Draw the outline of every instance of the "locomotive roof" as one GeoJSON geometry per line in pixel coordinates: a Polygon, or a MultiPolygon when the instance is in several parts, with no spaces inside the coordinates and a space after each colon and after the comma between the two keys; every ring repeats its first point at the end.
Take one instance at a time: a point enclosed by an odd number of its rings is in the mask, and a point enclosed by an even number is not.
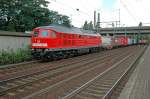
{"type": "Polygon", "coordinates": [[[45,26],[37,27],[40,28],[50,29],[60,32],[69,33],[73,34],[77,34],[90,35],[96,36],[99,34],[94,33],[94,31],[85,30],[75,27],[66,27],[61,25],[51,24],[53,25],[45,26]]]}

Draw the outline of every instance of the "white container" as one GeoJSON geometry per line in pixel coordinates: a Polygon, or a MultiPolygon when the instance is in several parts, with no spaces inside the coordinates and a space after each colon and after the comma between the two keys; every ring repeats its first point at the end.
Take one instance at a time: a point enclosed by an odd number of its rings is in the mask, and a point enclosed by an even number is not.
{"type": "Polygon", "coordinates": [[[112,46],[112,42],[111,37],[102,36],[102,47],[105,48],[110,48],[108,47],[112,46]]]}

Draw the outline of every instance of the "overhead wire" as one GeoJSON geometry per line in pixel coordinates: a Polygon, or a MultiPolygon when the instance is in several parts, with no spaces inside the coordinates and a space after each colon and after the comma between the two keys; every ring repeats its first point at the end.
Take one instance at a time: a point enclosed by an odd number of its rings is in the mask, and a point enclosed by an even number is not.
{"type": "Polygon", "coordinates": [[[86,16],[91,18],[91,15],[86,12],[81,10],[82,9],[74,8],[73,7],[63,3],[57,0],[50,0],[52,1],[62,5],[63,6],[68,7],[68,8],[73,10],[74,11],[75,11],[79,12],[85,16],[86,14],[86,16]]]}
{"type": "Polygon", "coordinates": [[[128,8],[126,4],[121,0],[120,1],[121,3],[128,13],[133,19],[135,22],[138,22],[136,18],[128,8]]]}
{"type": "MultiPolygon", "coordinates": [[[[85,1],[81,0],[81,3],[79,4],[81,4],[83,9],[88,11],[89,13],[90,11],[85,5],[84,7],[84,2],[85,1]]],[[[88,0],[87,1],[88,3],[88,0]]],[[[88,4],[87,3],[87,5],[88,5],[88,4]]]]}
{"type": "MultiPolygon", "coordinates": [[[[81,22],[81,21],[74,18],[72,18],[72,14],[69,15],[72,22],[72,19],[78,22],[83,24],[83,22],[81,22]]],[[[62,5],[59,1],[59,3],[54,0],[50,0],[54,2],[54,3],[58,3],[56,4],[62,5]]],[[[62,8],[63,7],[57,6],[58,7],[61,9],[66,10],[65,8],[66,6],[62,8]]],[[[72,12],[72,11],[77,12],[77,11],[73,9],[72,10],[70,9],[66,9],[69,10],[72,12]]]]}
{"type": "MultiPolygon", "coordinates": [[[[126,0],[125,2],[126,2],[128,6],[129,4],[130,9],[132,9],[132,12],[137,12],[136,11],[135,8],[133,6],[130,2],[131,1],[126,0]]],[[[137,13],[134,13],[134,16],[136,16],[136,20],[140,20],[139,19],[136,14],[137,13]]],[[[130,12],[131,12],[131,11],[130,11],[130,12]]]]}

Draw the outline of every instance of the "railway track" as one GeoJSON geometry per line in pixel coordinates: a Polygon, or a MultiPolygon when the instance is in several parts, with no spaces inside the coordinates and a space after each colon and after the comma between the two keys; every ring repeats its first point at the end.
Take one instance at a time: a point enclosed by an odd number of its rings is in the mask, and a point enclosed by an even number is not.
{"type": "MultiPolygon", "coordinates": [[[[123,74],[124,68],[123,70],[120,66],[125,66],[127,68],[130,63],[134,61],[131,59],[136,59],[134,58],[139,56],[138,55],[137,53],[140,53],[142,49],[142,48],[140,49],[128,50],[131,53],[125,53],[124,51],[125,56],[121,58],[121,57],[117,60],[121,59],[120,60],[119,62],[114,62],[114,64],[112,65],[112,63],[107,65],[110,65],[114,66],[112,67],[106,68],[104,70],[104,67],[99,68],[95,67],[95,70],[93,67],[93,70],[88,70],[86,73],[85,71],[81,73],[66,79],[61,81],[60,82],[50,86],[46,88],[32,94],[22,99],[50,99],[48,98],[55,99],[66,99],[71,98],[75,99],[97,99],[96,97],[90,97],[90,95],[91,95],[90,93],[86,92],[84,94],[83,90],[83,88],[81,92],[83,96],[84,95],[82,98],[80,97],[76,97],[80,92],[80,90],[78,94],[72,95],[70,97],[70,93],[72,94],[72,91],[74,94],[74,91],[78,90],[83,86],[84,86],[86,85],[83,85],[92,79],[87,79],[90,78],[94,78],[96,74],[97,75],[96,77],[103,72],[108,69],[115,67],[119,67],[117,66],[119,65],[120,69],[114,69],[114,73],[116,72],[118,74],[117,77],[119,76],[118,71],[121,69],[121,70],[123,74]],[[99,70],[97,69],[102,69],[102,71],[99,70]],[[125,64],[126,62],[126,66],[125,64]],[[127,64],[128,62],[128,66],[127,64]]],[[[110,84],[111,78],[110,80],[109,78],[108,83],[106,82],[106,84],[103,82],[101,91],[103,88],[106,89],[108,89],[104,91],[107,92],[109,90],[110,85],[114,85],[112,84],[110,84]],[[107,87],[108,85],[109,87],[107,87]]],[[[110,78],[113,77],[111,72],[111,74],[112,75],[107,75],[105,76],[106,78],[110,76],[110,78]]],[[[116,81],[116,79],[112,79],[114,81],[116,81]]],[[[87,85],[86,87],[88,87],[91,85],[87,85]]],[[[104,90],[102,92],[104,96],[105,94],[103,92],[104,90]]],[[[94,87],[96,88],[99,86],[94,87]]],[[[104,66],[106,67],[106,64],[104,66]]],[[[106,81],[107,81],[108,80],[104,80],[106,81]]],[[[95,82],[97,81],[92,81],[95,82]]],[[[100,85],[102,84],[97,84],[100,85]]],[[[100,97],[97,98],[99,99],[100,97]]],[[[112,71],[109,71],[110,72],[112,71]]],[[[98,93],[97,94],[98,96],[98,93]]]]}
{"type": "MultiPolygon", "coordinates": [[[[84,56],[80,56],[68,59],[68,61],[67,59],[68,63],[65,61],[63,60],[67,60],[66,59],[58,61],[51,62],[45,63],[40,63],[39,61],[27,62],[19,64],[9,65],[0,67],[0,80],[3,81],[1,80],[6,80],[12,78],[14,77],[12,76],[16,76],[17,78],[17,75],[22,76],[20,75],[25,75],[25,74],[30,75],[30,71],[32,73],[48,70],[49,68],[49,70],[59,68],[60,64],[61,66],[65,66],[73,64],[77,62],[83,61],[90,58],[90,56],[92,56],[91,57],[95,55],[96,54],[94,54],[90,55],[87,55],[87,57],[83,55],[84,56]],[[27,71],[29,71],[28,74],[27,73],[27,71]],[[33,72],[34,71],[36,72],[33,72]]],[[[101,53],[101,55],[105,54],[103,53],[105,52],[101,53]]]]}
{"type": "MultiPolygon", "coordinates": [[[[32,92],[35,92],[47,87],[51,85],[55,85],[57,82],[57,84],[62,81],[66,79],[66,78],[70,78],[80,73],[80,74],[84,74],[99,68],[101,68],[105,65],[107,65],[114,64],[117,60],[121,59],[126,56],[126,55],[131,53],[130,50],[126,52],[127,48],[125,48],[121,50],[116,50],[116,52],[114,51],[113,55],[110,50],[110,54],[108,50],[109,55],[107,55],[104,53],[97,55],[95,53],[92,58],[90,57],[88,57],[82,60],[80,59],[77,61],[76,62],[71,59],[69,60],[72,60],[72,63],[68,63],[70,64],[64,66],[62,65],[62,68],[60,65],[61,68],[50,69],[46,71],[46,70],[37,73],[33,73],[29,75],[25,75],[18,77],[1,81],[0,84],[0,94],[1,96],[6,98],[10,98],[10,99],[15,97],[17,99],[24,97],[32,92]],[[125,52],[123,54],[119,54],[123,51],[125,52]],[[100,66],[96,64],[101,64],[101,66],[100,66]],[[112,57],[116,57],[114,58],[112,60],[112,57]],[[95,67],[91,68],[91,66],[93,66],[95,67]],[[28,91],[31,90],[30,92],[28,91]],[[97,65],[95,66],[93,65],[97,65]],[[94,56],[95,55],[95,58],[94,56]],[[95,59],[92,59],[93,58],[95,59]]],[[[133,47],[132,50],[133,51],[134,51],[133,49],[137,49],[133,47]]],[[[62,62],[62,64],[65,63],[66,62],[62,62]]],[[[88,55],[90,56],[92,55],[88,55]]]]}
{"type": "MultiPolygon", "coordinates": [[[[29,62],[21,64],[11,65],[12,66],[7,65],[9,66],[4,66],[0,68],[0,81],[3,81],[19,77],[23,76],[27,76],[40,72],[42,72],[55,69],[62,67],[63,67],[77,63],[84,61],[89,60],[93,58],[106,56],[105,53],[106,55],[106,51],[105,51],[97,55],[96,54],[98,53],[96,53],[89,55],[85,55],[81,56],[68,59],[66,59],[58,61],[51,62],[45,63],[41,63],[38,61],[29,62]]],[[[111,56],[111,51],[107,51],[108,56],[110,54],[111,56]]],[[[117,48],[116,51],[118,50],[117,48]]],[[[115,50],[114,51],[115,53],[115,50]]]]}
{"type": "MultiPolygon", "coordinates": [[[[26,76],[22,76],[14,78],[8,79],[9,80],[4,80],[0,82],[1,83],[0,86],[1,84],[0,88],[1,88],[0,94],[2,95],[8,92],[9,91],[13,90],[17,88],[22,88],[20,87],[24,86],[34,83],[32,82],[36,82],[45,78],[48,77],[60,74],[66,71],[73,69],[78,68],[80,66],[82,66],[78,64],[80,63],[77,64],[73,66],[69,66],[71,67],[66,66],[65,68],[61,68],[55,69],[52,71],[52,70],[46,73],[41,73],[40,71],[39,76],[37,73],[31,76],[31,75],[26,76]],[[61,71],[64,69],[65,71],[61,71]],[[16,84],[17,83],[19,84],[16,84]]],[[[97,59],[95,59],[91,61],[85,61],[84,64],[81,65],[85,65],[91,62],[96,62],[94,61],[99,60],[97,59]]],[[[110,56],[111,55],[104,56],[106,55],[102,55],[99,59],[102,59],[103,59],[110,56]]],[[[95,57],[96,58],[99,56],[95,57]]],[[[45,70],[44,72],[46,72],[45,70]]],[[[83,63],[83,60],[82,61],[83,63]]]]}
{"type": "Polygon", "coordinates": [[[112,97],[112,93],[116,93],[114,92],[113,92],[115,88],[123,78],[130,70],[136,61],[139,57],[139,55],[140,57],[142,52],[143,54],[143,49],[141,52],[136,55],[129,55],[107,70],[105,71],[101,74],[90,80],[90,81],[83,85],[79,88],[70,93],[61,99],[108,99],[113,98],[111,99],[115,99],[118,97],[112,97]]]}

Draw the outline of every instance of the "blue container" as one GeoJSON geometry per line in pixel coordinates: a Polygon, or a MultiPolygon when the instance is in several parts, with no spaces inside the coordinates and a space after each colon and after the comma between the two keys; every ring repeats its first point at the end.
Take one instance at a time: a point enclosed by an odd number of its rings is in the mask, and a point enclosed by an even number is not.
{"type": "Polygon", "coordinates": [[[133,44],[137,44],[137,40],[135,39],[133,39],[133,44]]]}
{"type": "Polygon", "coordinates": [[[132,45],[133,43],[131,38],[128,38],[128,45],[132,45]]]}

